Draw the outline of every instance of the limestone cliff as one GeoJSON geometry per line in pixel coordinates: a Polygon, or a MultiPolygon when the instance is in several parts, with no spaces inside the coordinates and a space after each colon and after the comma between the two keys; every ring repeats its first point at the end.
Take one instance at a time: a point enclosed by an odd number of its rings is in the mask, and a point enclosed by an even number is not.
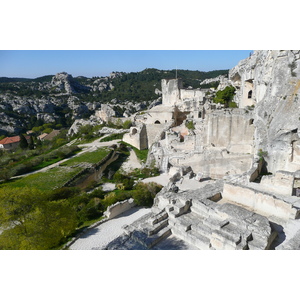
{"type": "Polygon", "coordinates": [[[279,170],[294,171],[299,168],[300,156],[299,120],[300,120],[299,108],[300,102],[299,96],[300,92],[300,51],[286,50],[272,50],[264,51],[256,51],[248,58],[242,61],[234,68],[229,73],[229,78],[233,84],[237,89],[235,100],[241,108],[249,106],[254,107],[255,145],[255,150],[257,153],[261,149],[269,153],[265,158],[268,170],[272,172],[279,170]]]}

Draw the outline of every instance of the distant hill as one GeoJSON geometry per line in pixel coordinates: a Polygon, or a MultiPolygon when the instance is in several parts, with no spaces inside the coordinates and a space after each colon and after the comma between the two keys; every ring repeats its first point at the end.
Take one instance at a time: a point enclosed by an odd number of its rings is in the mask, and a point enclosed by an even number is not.
{"type": "Polygon", "coordinates": [[[65,72],[59,73],[55,75],[46,75],[33,79],[0,77],[0,134],[16,134],[47,123],[53,123],[60,124],[64,127],[69,127],[73,123],[74,119],[88,118],[105,103],[113,104],[116,115],[122,117],[125,111],[131,114],[142,109],[146,108],[160,97],[161,85],[161,80],[173,78],[177,77],[182,79],[184,88],[204,88],[199,85],[203,80],[217,77],[220,75],[227,75],[229,70],[216,70],[207,72],[184,70],[161,70],[153,68],[148,68],[142,71],[126,73],[124,72],[112,72],[109,76],[103,77],[94,77],[90,78],[83,76],[72,77],[72,75],[65,72]]]}
{"type": "Polygon", "coordinates": [[[51,82],[51,80],[54,75],[48,75],[40,77],[34,79],[24,78],[18,78],[0,77],[0,83],[7,83],[24,82],[51,82]]]}

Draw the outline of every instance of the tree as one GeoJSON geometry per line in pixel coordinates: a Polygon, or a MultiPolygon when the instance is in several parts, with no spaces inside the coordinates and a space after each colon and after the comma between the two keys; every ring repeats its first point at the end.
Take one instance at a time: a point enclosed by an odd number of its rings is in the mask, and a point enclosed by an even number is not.
{"type": "Polygon", "coordinates": [[[28,146],[29,149],[32,150],[34,149],[34,141],[32,136],[30,136],[30,140],[28,146]]]}
{"type": "Polygon", "coordinates": [[[0,195],[0,214],[1,226],[4,230],[0,237],[0,249],[52,249],[60,245],[75,229],[77,225],[77,219],[75,211],[66,200],[52,201],[48,201],[49,195],[37,189],[27,187],[25,188],[16,188],[2,187],[0,195]]]}
{"type": "MultiPolygon", "coordinates": [[[[11,173],[13,173],[11,169],[9,168],[2,168],[0,174],[0,181],[2,180],[7,181],[11,178],[13,174],[11,173]]],[[[1,149],[0,151],[1,153],[1,149]]]]}
{"type": "Polygon", "coordinates": [[[21,134],[19,135],[20,139],[20,143],[19,145],[21,149],[27,149],[28,147],[28,143],[26,139],[23,134],[21,134]]]}

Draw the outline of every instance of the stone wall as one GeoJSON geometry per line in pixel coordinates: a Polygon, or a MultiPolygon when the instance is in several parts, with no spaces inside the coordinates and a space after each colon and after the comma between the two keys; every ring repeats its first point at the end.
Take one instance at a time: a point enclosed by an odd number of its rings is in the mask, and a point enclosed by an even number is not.
{"type": "Polygon", "coordinates": [[[195,153],[191,155],[178,155],[170,156],[169,163],[174,166],[191,166],[195,173],[201,172],[205,177],[208,177],[220,179],[227,175],[231,175],[240,174],[246,172],[252,165],[252,155],[243,154],[228,154],[226,150],[209,150],[199,154],[195,153]]]}
{"type": "Polygon", "coordinates": [[[106,211],[104,212],[104,216],[108,217],[107,218],[107,219],[111,219],[119,215],[135,206],[134,200],[131,197],[130,199],[119,202],[116,203],[108,207],[106,211]]]}
{"type": "Polygon", "coordinates": [[[123,139],[123,141],[135,147],[140,150],[147,149],[148,147],[148,141],[146,127],[144,124],[139,124],[138,126],[132,127],[130,128],[130,132],[126,134],[124,134],[123,139]]]}
{"type": "Polygon", "coordinates": [[[294,174],[289,172],[281,171],[279,171],[274,175],[263,176],[261,180],[260,185],[267,188],[271,192],[277,193],[289,196],[291,196],[293,192],[294,180],[294,174]]]}
{"type": "Polygon", "coordinates": [[[183,87],[182,83],[182,79],[178,78],[179,79],[162,79],[161,83],[162,89],[162,104],[165,106],[170,106],[175,105],[175,104],[180,98],[180,89],[184,88],[183,87]]]}
{"type": "Polygon", "coordinates": [[[191,100],[198,102],[203,102],[204,94],[200,89],[181,89],[180,92],[180,98],[182,101],[191,100]]]}
{"type": "Polygon", "coordinates": [[[166,125],[164,123],[162,124],[147,124],[146,127],[146,131],[148,143],[148,148],[150,148],[153,143],[156,139],[156,138],[160,137],[163,132],[166,125]]]}
{"type": "Polygon", "coordinates": [[[283,219],[295,219],[298,215],[299,209],[293,205],[293,202],[300,200],[295,197],[291,197],[290,199],[273,195],[271,191],[269,193],[259,190],[259,184],[254,184],[254,183],[250,186],[244,186],[236,184],[228,183],[224,183],[224,189],[222,195],[224,200],[228,200],[243,206],[255,212],[263,215],[268,217],[273,216],[283,219]]]}
{"type": "Polygon", "coordinates": [[[205,122],[204,121],[203,140],[204,146],[225,147],[229,152],[236,153],[246,153],[253,154],[253,145],[254,133],[255,129],[252,123],[252,118],[250,113],[246,114],[244,110],[236,109],[226,110],[213,111],[206,115],[205,122]]]}

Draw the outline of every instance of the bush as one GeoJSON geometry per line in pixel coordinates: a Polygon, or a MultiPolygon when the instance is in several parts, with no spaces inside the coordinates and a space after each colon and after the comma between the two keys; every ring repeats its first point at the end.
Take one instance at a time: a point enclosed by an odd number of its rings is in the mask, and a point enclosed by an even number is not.
{"type": "Polygon", "coordinates": [[[238,107],[236,103],[234,102],[229,102],[229,108],[237,108],[238,107]]]}
{"type": "Polygon", "coordinates": [[[156,195],[162,188],[162,186],[156,183],[152,182],[148,183],[143,183],[141,182],[136,185],[134,190],[133,191],[133,195],[134,201],[137,205],[150,207],[153,205],[153,201],[156,195]]]}
{"type": "Polygon", "coordinates": [[[128,120],[123,123],[123,127],[124,129],[128,129],[132,126],[132,122],[129,120],[128,120]]]}
{"type": "Polygon", "coordinates": [[[266,157],[268,156],[268,152],[266,151],[264,151],[261,149],[260,148],[257,154],[259,156],[260,160],[262,160],[266,157]]]}
{"type": "Polygon", "coordinates": [[[235,92],[235,88],[232,86],[227,86],[224,90],[220,91],[219,90],[216,94],[216,97],[212,100],[216,103],[219,103],[224,104],[228,107],[229,104],[232,100],[234,96],[235,92]]]}
{"type": "Polygon", "coordinates": [[[129,177],[141,178],[145,179],[146,178],[158,176],[160,175],[160,172],[158,168],[156,167],[152,168],[149,168],[137,169],[133,171],[129,174],[131,176],[129,177]]]}
{"type": "Polygon", "coordinates": [[[195,129],[193,121],[187,121],[185,124],[186,127],[190,130],[194,130],[195,129]]]}
{"type": "Polygon", "coordinates": [[[67,199],[74,196],[78,194],[80,190],[78,189],[80,188],[70,187],[61,187],[63,188],[58,188],[49,193],[49,200],[52,201],[64,199],[67,199]]]}

